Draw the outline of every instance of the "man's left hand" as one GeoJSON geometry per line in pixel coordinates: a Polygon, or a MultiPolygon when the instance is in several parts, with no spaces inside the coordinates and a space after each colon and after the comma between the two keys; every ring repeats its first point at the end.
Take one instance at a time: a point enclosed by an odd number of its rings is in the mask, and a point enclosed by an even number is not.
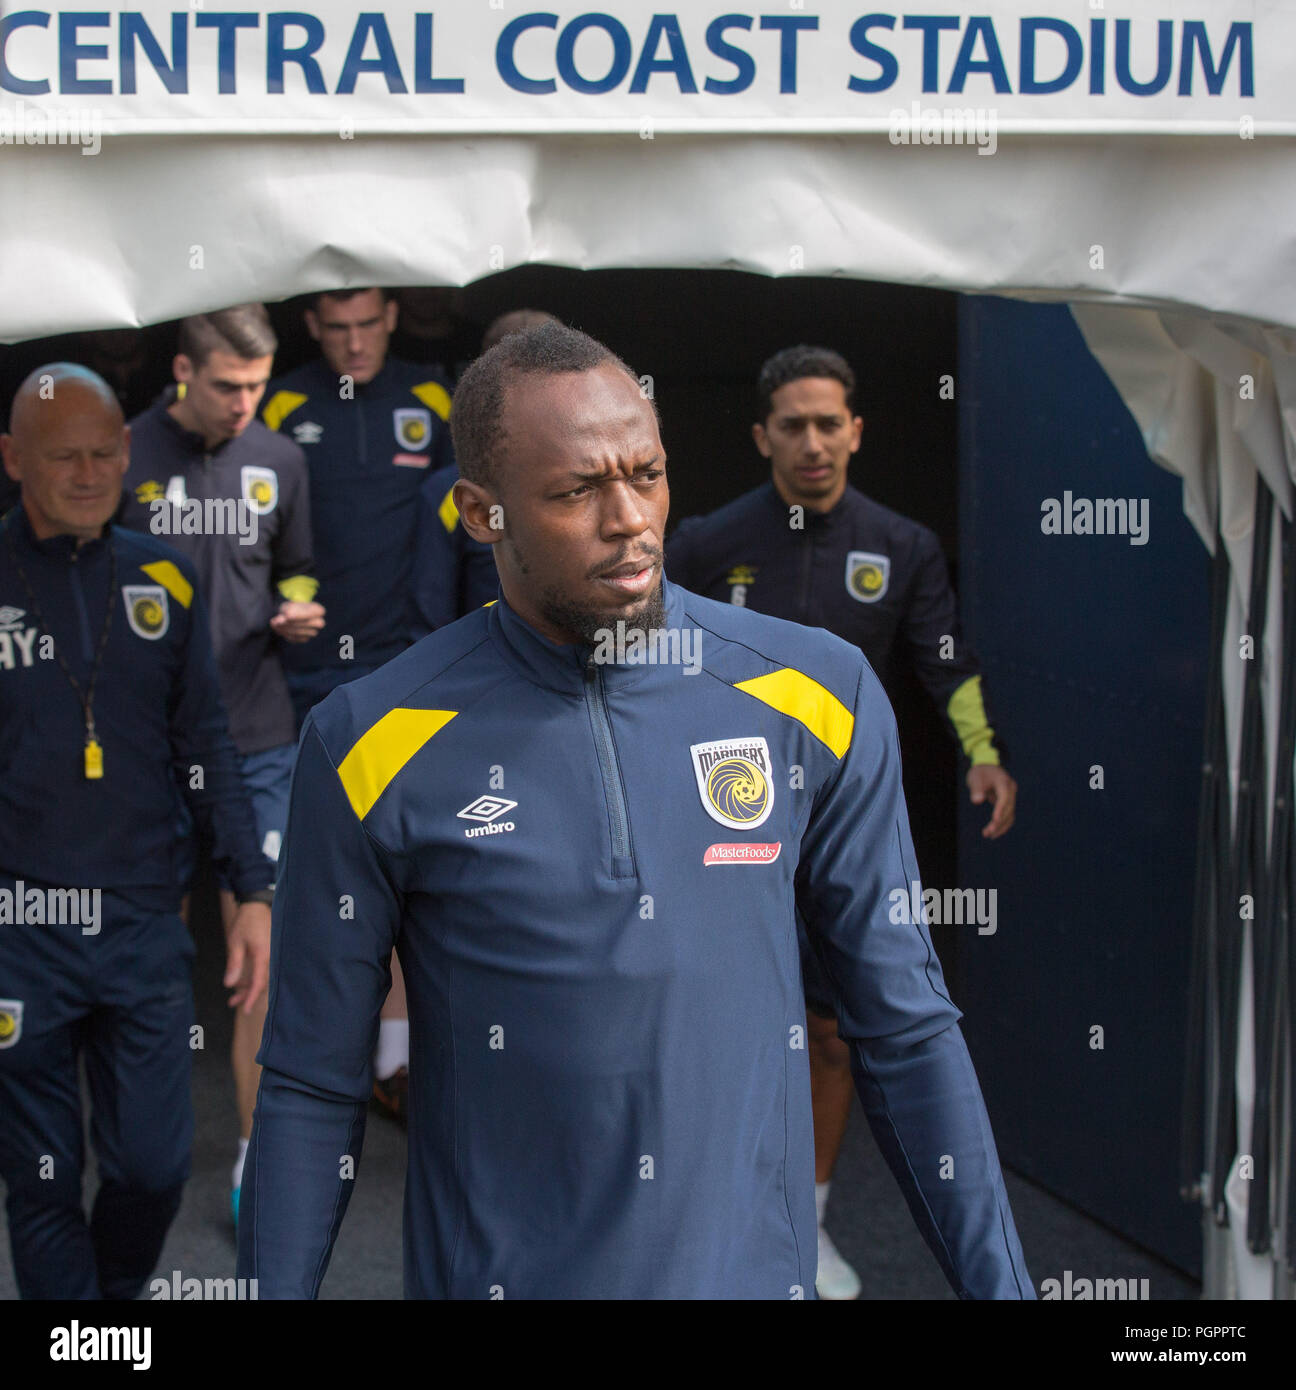
{"type": "Polygon", "coordinates": [[[993,807],[993,815],[981,832],[984,838],[996,839],[1008,831],[1014,822],[1017,783],[1003,767],[992,764],[980,764],[970,767],[966,780],[973,805],[979,805],[988,799],[993,807]]]}
{"type": "Polygon", "coordinates": [[[295,643],[305,642],[321,631],[324,624],[325,608],[316,602],[302,602],[284,601],[270,621],[270,625],[275,634],[287,641],[295,643]]]}
{"type": "Polygon", "coordinates": [[[258,999],[267,987],[270,955],[271,909],[266,903],[248,902],[238,907],[227,937],[227,967],[223,981],[225,987],[235,989],[228,1002],[231,1008],[239,1008],[245,1014],[250,1014],[258,999]]]}

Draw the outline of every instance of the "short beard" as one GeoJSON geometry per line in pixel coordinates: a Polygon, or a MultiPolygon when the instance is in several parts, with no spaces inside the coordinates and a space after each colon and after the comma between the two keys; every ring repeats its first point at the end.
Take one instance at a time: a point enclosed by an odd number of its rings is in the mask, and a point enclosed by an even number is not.
{"type": "Polygon", "coordinates": [[[540,611],[551,624],[589,646],[595,646],[608,635],[615,635],[617,622],[623,622],[627,640],[634,631],[660,630],[666,626],[666,612],[662,585],[660,577],[654,589],[637,607],[610,613],[605,610],[595,610],[573,603],[552,589],[542,590],[538,596],[540,611]]]}

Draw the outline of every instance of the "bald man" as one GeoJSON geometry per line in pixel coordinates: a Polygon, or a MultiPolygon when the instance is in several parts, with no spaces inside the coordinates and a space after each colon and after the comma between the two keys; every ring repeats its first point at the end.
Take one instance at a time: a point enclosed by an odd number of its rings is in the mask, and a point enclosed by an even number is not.
{"type": "Polygon", "coordinates": [[[16,1279],[23,1298],[134,1299],[153,1270],[188,1176],[192,1128],[190,1065],[195,1034],[190,968],[194,947],[178,911],[183,889],[177,831],[180,796],[214,839],[214,858],[232,880],[241,905],[230,937],[226,976],[231,1005],[249,1013],[265,989],[274,865],[262,854],[228,730],[205,612],[191,564],[155,538],[110,526],[128,464],[129,431],[107,383],[84,368],[58,362],[36,369],[21,386],[0,445],[6,472],[20,486],[20,501],[0,525],[0,1115],[0,1158],[16,1279]],[[83,1148],[78,1063],[85,1056],[100,1184],[88,1221],[80,1203],[83,1148]]]}

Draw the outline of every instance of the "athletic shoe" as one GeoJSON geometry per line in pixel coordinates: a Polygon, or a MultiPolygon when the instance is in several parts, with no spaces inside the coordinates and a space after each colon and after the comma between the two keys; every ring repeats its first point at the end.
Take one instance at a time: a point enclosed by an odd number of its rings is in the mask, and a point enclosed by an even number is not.
{"type": "Polygon", "coordinates": [[[380,1113],[404,1127],[407,1123],[408,1097],[408,1068],[402,1065],[391,1077],[383,1079],[374,1077],[371,1104],[380,1113]]]}
{"type": "Polygon", "coordinates": [[[816,1290],[821,1300],[852,1300],[858,1298],[861,1291],[861,1283],[855,1271],[842,1257],[824,1227],[820,1226],[818,1230],[818,1263],[816,1279],[816,1290]]]}

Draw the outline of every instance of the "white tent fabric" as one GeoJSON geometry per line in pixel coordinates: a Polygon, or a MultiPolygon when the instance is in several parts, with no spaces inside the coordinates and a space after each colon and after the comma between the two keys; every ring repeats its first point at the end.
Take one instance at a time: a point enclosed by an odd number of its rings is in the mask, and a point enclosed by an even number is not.
{"type": "MultiPolygon", "coordinates": [[[[1271,488],[1282,514],[1291,517],[1296,458],[1296,357],[1290,332],[1219,318],[1089,305],[1072,308],[1087,344],[1117,386],[1140,427],[1151,458],[1184,478],[1184,511],[1213,553],[1217,523],[1230,560],[1231,581],[1224,641],[1223,684],[1232,798],[1237,796],[1244,670],[1240,641],[1246,630],[1252,562],[1257,475],[1271,488]]],[[[1254,1256],[1245,1245],[1249,1184],[1236,1160],[1224,1190],[1231,1220],[1225,1237],[1206,1215],[1205,1297],[1292,1298],[1292,1285],[1283,1268],[1284,1193],[1291,1154],[1291,1117],[1282,1101],[1288,1090],[1281,1065],[1274,1080],[1278,1098],[1273,1131],[1280,1136],[1271,1210],[1275,1233],[1274,1256],[1254,1256]]],[[[1266,814],[1271,821],[1277,753],[1283,593],[1278,513],[1275,509],[1270,550],[1268,609],[1261,682],[1269,794],[1266,814]]],[[[1250,923],[1244,927],[1236,1074],[1238,1159],[1249,1149],[1255,1095],[1254,1010],[1250,923]]],[[[1286,1001],[1286,1027],[1290,1027],[1291,1000],[1286,1001]]]]}
{"type": "Polygon", "coordinates": [[[537,261],[570,267],[728,267],[773,275],[844,275],[943,288],[1215,313],[1296,328],[1296,286],[1282,229],[1296,226],[1296,188],[1287,141],[1183,137],[1003,137],[993,159],[965,146],[895,147],[884,137],[626,136],[480,137],[116,137],[91,159],[72,148],[13,147],[0,152],[0,194],[6,254],[0,260],[0,340],[13,341],[65,331],[157,322],[239,301],[363,283],[463,285],[506,267],[537,261]]]}

